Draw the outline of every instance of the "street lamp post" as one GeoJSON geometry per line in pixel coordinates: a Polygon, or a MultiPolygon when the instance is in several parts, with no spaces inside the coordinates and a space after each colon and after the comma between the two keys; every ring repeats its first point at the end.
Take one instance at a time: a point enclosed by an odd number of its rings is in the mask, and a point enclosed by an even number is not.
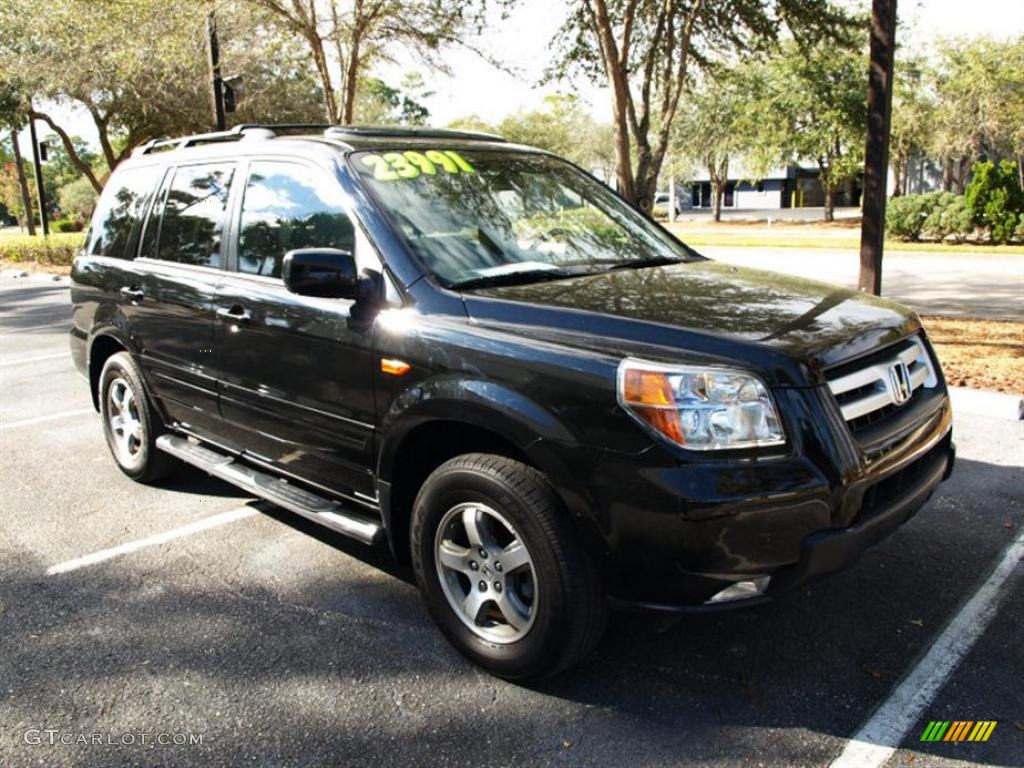
{"type": "Polygon", "coordinates": [[[30,138],[32,146],[35,176],[40,213],[42,233],[44,237],[49,235],[47,205],[40,154],[40,149],[35,128],[35,122],[30,116],[29,121],[30,138]]]}

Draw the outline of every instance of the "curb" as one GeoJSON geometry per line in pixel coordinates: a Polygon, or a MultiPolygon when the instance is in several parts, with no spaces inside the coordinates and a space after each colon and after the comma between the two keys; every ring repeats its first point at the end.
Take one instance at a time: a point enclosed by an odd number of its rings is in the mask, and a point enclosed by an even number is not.
{"type": "Polygon", "coordinates": [[[955,414],[969,414],[1009,420],[1024,420],[1024,399],[1019,396],[992,391],[973,389],[962,387],[950,387],[949,391],[955,414]]]}

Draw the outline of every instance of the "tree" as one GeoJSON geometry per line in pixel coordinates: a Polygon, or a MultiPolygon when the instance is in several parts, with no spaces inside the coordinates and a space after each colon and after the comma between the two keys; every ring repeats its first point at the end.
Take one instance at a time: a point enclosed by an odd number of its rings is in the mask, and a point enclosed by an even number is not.
{"type": "MultiPolygon", "coordinates": [[[[319,78],[323,102],[323,113],[329,123],[352,124],[355,114],[359,88],[369,67],[375,62],[388,57],[388,47],[403,46],[433,65],[441,66],[435,54],[444,45],[470,46],[466,34],[483,26],[488,0],[355,0],[346,3],[339,0],[248,0],[252,5],[269,12],[282,27],[305,42],[319,78]]],[[[508,0],[495,0],[499,6],[508,0]]]]}
{"type": "Polygon", "coordinates": [[[609,154],[611,127],[594,120],[586,110],[578,97],[572,94],[555,94],[544,97],[542,109],[521,111],[508,115],[497,126],[487,123],[474,114],[451,122],[449,127],[497,134],[514,143],[537,147],[565,157],[587,170],[609,179],[614,158],[609,154]]]}
{"type": "Polygon", "coordinates": [[[690,77],[692,64],[702,68],[723,52],[761,52],[776,43],[784,25],[799,38],[831,40],[846,36],[852,27],[849,17],[836,6],[819,0],[577,0],[557,39],[562,54],[548,74],[553,78],[583,75],[597,79],[603,77],[611,92],[619,192],[647,210],[653,202],[658,175],[670,141],[672,125],[690,77]]]}
{"type": "Polygon", "coordinates": [[[856,175],[862,164],[867,120],[865,95],[866,59],[861,52],[819,43],[802,48],[794,42],[783,44],[781,52],[765,65],[765,89],[763,99],[751,106],[767,119],[760,120],[758,144],[761,152],[773,152],[784,162],[811,160],[818,166],[819,179],[825,194],[824,221],[831,222],[834,218],[835,191],[844,183],[856,175]]]}
{"type": "Polygon", "coordinates": [[[945,190],[963,192],[968,171],[973,163],[984,159],[997,160],[1024,157],[1024,35],[1014,40],[998,41],[984,38],[969,40],[947,40],[939,45],[940,58],[935,77],[935,88],[938,98],[932,151],[942,160],[944,169],[943,184],[945,190]]]}
{"type": "Polygon", "coordinates": [[[892,110],[890,158],[894,181],[893,196],[908,194],[910,165],[913,156],[924,156],[933,140],[936,105],[930,87],[931,71],[924,61],[916,57],[908,57],[897,61],[892,110]]]}
{"type": "Polygon", "coordinates": [[[428,90],[422,76],[414,71],[404,76],[399,87],[393,87],[377,77],[366,77],[360,87],[356,107],[357,120],[362,123],[382,125],[392,124],[409,125],[425,125],[429,121],[430,113],[423,101],[433,96],[433,92],[428,90]]]}
{"type": "MultiPolygon", "coordinates": [[[[6,78],[17,83],[21,109],[33,119],[43,121],[59,138],[71,163],[99,193],[107,175],[138,145],[153,137],[209,130],[207,71],[204,51],[206,4],[197,2],[170,4],[157,0],[96,0],[86,3],[69,0],[51,0],[43,5],[30,0],[5,0],[0,6],[0,58],[4,61],[6,78]],[[102,164],[95,168],[47,107],[58,103],[81,107],[91,116],[97,132],[102,164]]],[[[318,95],[305,58],[296,57],[293,42],[268,26],[266,16],[237,1],[227,0],[217,6],[222,40],[222,61],[226,71],[244,77],[247,91],[237,118],[261,120],[276,113],[279,119],[306,118],[318,95]]]]}
{"type": "MultiPolygon", "coordinates": [[[[711,184],[714,222],[720,221],[722,200],[729,173],[730,161],[743,154],[751,161],[758,156],[752,151],[757,135],[756,125],[764,117],[750,106],[764,103],[762,72],[756,67],[742,65],[732,69],[719,71],[715,77],[704,77],[690,93],[673,130],[672,152],[707,170],[711,184]]],[[[760,172],[776,158],[761,158],[763,162],[753,164],[760,172]]]]}

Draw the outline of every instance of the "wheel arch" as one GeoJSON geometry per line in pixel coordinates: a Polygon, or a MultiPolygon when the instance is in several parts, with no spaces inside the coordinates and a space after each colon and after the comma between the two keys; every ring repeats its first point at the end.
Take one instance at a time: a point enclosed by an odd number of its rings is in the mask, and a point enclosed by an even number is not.
{"type": "MultiPolygon", "coordinates": [[[[494,453],[519,461],[540,471],[552,485],[578,528],[582,529],[586,544],[603,546],[597,527],[587,513],[592,506],[564,460],[564,451],[580,447],[574,436],[548,412],[538,412],[539,406],[512,392],[505,392],[495,401],[483,402],[477,397],[461,397],[457,400],[425,396],[399,414],[390,413],[382,433],[385,437],[380,447],[377,471],[383,519],[393,553],[403,563],[409,556],[409,525],[416,494],[429,474],[447,460],[466,453],[494,453]]],[[[488,383],[487,395],[497,395],[494,383],[488,383]]],[[[462,390],[463,394],[480,391],[470,386],[462,390]]]]}
{"type": "Polygon", "coordinates": [[[115,334],[106,332],[94,336],[89,344],[88,355],[88,376],[91,395],[94,408],[99,411],[99,379],[106,361],[113,355],[122,352],[129,351],[127,345],[115,334]]]}

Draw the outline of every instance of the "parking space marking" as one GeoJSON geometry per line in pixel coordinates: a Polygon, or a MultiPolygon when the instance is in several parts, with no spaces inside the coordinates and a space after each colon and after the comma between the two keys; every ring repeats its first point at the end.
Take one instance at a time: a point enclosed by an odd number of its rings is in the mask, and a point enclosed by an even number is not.
{"type": "Polygon", "coordinates": [[[987,579],[951,619],[917,664],[846,745],[841,755],[831,763],[831,768],[876,768],[883,765],[895,752],[902,740],[917,721],[953,672],[983,633],[996,614],[1011,578],[1024,559],[1024,530],[1009,545],[987,579]]]}
{"type": "Polygon", "coordinates": [[[70,353],[66,351],[61,352],[10,360],[10,359],[0,362],[0,367],[8,367],[26,364],[53,359],[62,358],[67,358],[70,362],[70,353]]]}
{"type": "Polygon", "coordinates": [[[247,518],[260,513],[258,508],[251,506],[245,506],[199,520],[195,522],[146,538],[130,542],[57,564],[47,569],[46,575],[62,574],[118,557],[136,552],[142,549],[166,543],[187,536],[247,518]]]}
{"type": "Polygon", "coordinates": [[[66,418],[70,418],[90,413],[95,414],[96,412],[94,408],[84,408],[52,414],[5,423],[0,423],[0,431],[3,431],[25,427],[66,418]]]}
{"type": "MultiPolygon", "coordinates": [[[[52,328],[56,329],[65,328],[69,328],[72,326],[67,322],[60,322],[26,327],[22,328],[12,328],[8,330],[4,330],[0,335],[5,336],[13,336],[20,332],[24,332],[52,328]]],[[[0,324],[0,328],[4,328],[2,324],[0,324]]]]}

